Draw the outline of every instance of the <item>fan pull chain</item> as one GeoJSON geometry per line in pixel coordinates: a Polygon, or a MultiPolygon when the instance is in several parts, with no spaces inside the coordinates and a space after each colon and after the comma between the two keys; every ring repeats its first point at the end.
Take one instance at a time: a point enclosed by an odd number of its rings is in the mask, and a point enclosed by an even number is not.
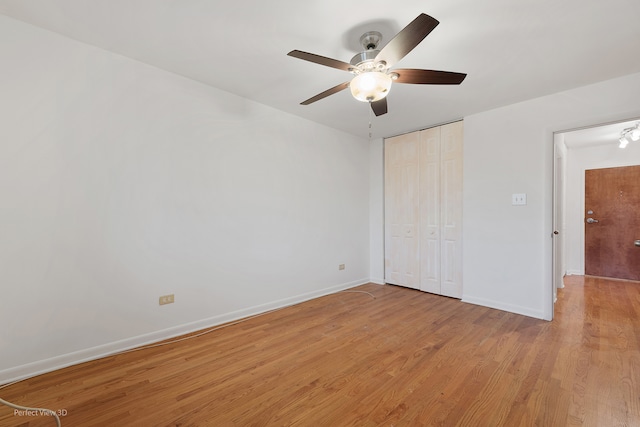
{"type": "Polygon", "coordinates": [[[369,145],[371,144],[372,138],[372,115],[373,111],[371,107],[371,103],[370,101],[369,116],[369,134],[368,132],[369,140],[369,145]]]}

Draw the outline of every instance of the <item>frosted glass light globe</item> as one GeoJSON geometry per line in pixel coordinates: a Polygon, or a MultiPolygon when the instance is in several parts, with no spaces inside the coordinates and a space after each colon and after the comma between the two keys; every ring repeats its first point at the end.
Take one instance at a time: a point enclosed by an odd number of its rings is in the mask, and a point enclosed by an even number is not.
{"type": "Polygon", "coordinates": [[[392,79],[388,74],[378,71],[362,72],[355,76],[350,83],[350,89],[353,96],[358,100],[364,102],[374,102],[386,97],[391,87],[392,79]]]}

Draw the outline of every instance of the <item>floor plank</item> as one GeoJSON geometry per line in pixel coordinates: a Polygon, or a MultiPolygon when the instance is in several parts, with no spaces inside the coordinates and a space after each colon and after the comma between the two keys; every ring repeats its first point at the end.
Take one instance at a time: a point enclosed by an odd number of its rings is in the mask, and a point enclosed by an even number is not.
{"type": "MultiPolygon", "coordinates": [[[[570,275],[559,293],[553,323],[477,306],[405,288],[367,284],[354,289],[373,294],[344,292],[323,297],[226,327],[186,341],[89,362],[36,377],[0,390],[0,396],[17,404],[67,410],[62,426],[383,426],[640,426],[640,283],[570,275]]],[[[0,405],[0,426],[54,426],[50,417],[17,416],[8,408],[0,405]]]]}

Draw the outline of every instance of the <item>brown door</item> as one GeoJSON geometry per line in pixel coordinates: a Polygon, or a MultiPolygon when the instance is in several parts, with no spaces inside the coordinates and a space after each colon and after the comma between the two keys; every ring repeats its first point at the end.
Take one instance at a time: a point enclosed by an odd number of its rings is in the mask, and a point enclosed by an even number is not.
{"type": "Polygon", "coordinates": [[[585,170],[585,274],[590,275],[640,281],[640,242],[636,242],[640,237],[640,166],[623,167],[589,170],[585,170]]]}

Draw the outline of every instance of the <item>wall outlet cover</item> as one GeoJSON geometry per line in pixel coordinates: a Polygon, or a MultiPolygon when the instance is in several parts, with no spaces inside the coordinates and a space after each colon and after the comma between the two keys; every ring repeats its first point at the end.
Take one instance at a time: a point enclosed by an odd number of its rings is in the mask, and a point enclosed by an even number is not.
{"type": "Polygon", "coordinates": [[[174,294],[170,294],[168,295],[160,296],[159,299],[159,305],[164,305],[174,303],[174,294]]]}

